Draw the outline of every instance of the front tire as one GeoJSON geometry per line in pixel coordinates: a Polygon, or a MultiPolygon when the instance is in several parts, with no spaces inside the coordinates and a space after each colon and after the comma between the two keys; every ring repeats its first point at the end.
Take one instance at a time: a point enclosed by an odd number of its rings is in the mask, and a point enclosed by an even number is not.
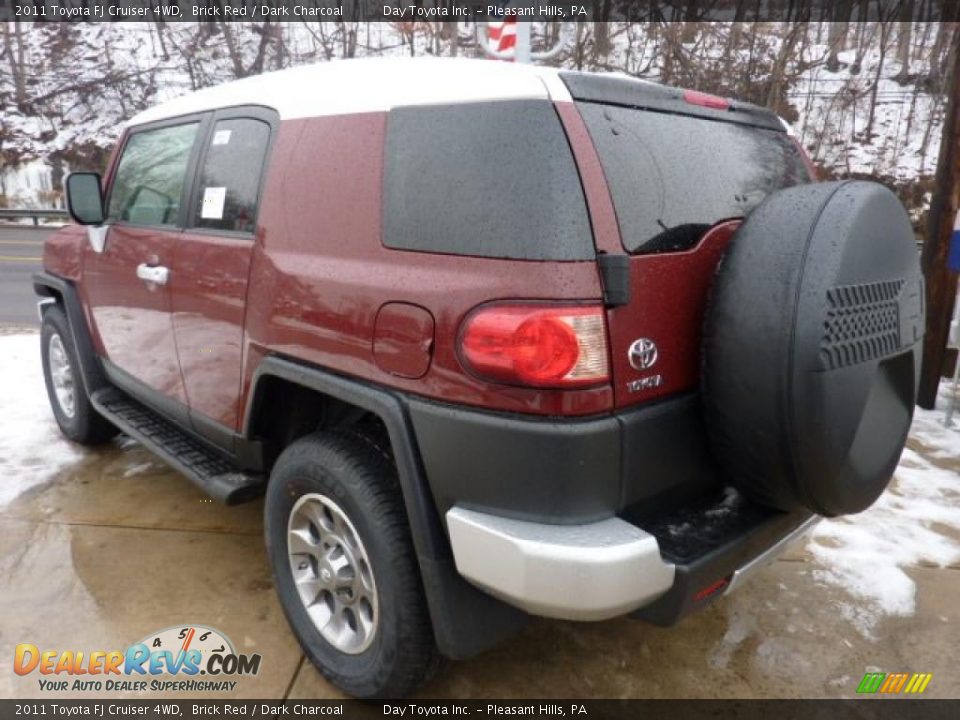
{"type": "Polygon", "coordinates": [[[267,548],[281,605],[304,652],[325,678],[348,694],[362,698],[405,696],[422,684],[436,665],[436,648],[394,466],[372,443],[347,434],[319,433],[297,440],[282,453],[273,468],[265,497],[265,531],[267,548]]]}
{"type": "Polygon", "coordinates": [[[41,352],[43,371],[48,396],[55,419],[63,434],[71,440],[84,445],[95,445],[103,443],[115,436],[119,432],[112,424],[99,414],[90,402],[84,386],[76,351],[66,316],[60,307],[56,305],[47,309],[44,314],[41,332],[41,352]]]}

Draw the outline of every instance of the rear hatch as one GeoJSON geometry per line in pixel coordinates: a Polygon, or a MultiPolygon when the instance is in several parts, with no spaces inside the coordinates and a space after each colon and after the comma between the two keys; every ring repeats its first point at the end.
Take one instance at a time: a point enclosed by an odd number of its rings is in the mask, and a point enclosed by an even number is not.
{"type": "Polygon", "coordinates": [[[614,207],[620,239],[607,248],[598,236],[598,251],[611,255],[626,255],[627,302],[608,311],[615,404],[621,408],[695,390],[699,382],[701,329],[713,274],[739,220],[773,191],[812,180],[808,162],[777,116],[763,108],[629,79],[566,72],[562,76],[575,101],[597,153],[614,207]]]}

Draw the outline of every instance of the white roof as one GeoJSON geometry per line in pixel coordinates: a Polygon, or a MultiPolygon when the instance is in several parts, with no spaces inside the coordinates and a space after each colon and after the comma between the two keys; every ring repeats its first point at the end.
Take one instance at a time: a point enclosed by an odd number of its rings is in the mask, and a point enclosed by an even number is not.
{"type": "Polygon", "coordinates": [[[554,68],[486,60],[447,58],[410,58],[395,57],[336,60],[262,74],[189,93],[139,113],[129,121],[130,126],[218,108],[242,105],[261,105],[274,108],[283,119],[354,113],[384,111],[399,106],[438,104],[510,99],[539,99],[570,100],[569,94],[554,68]]]}

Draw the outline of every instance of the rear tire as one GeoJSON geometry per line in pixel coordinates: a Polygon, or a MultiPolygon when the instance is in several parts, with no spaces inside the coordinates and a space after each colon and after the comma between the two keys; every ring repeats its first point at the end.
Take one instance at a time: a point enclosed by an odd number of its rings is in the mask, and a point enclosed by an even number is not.
{"type": "Polygon", "coordinates": [[[326,679],[348,694],[361,698],[400,697],[411,693],[425,681],[436,666],[438,656],[394,465],[374,445],[360,438],[337,433],[319,433],[297,440],[282,453],[273,468],[265,497],[265,526],[266,544],[281,605],[304,652],[326,679]]]}
{"type": "Polygon", "coordinates": [[[41,332],[41,353],[44,378],[49,399],[54,416],[63,434],[71,440],[84,445],[96,445],[106,442],[119,433],[118,429],[98,413],[91,403],[85,389],[75,348],[67,319],[61,308],[55,305],[45,310],[41,332]]]}

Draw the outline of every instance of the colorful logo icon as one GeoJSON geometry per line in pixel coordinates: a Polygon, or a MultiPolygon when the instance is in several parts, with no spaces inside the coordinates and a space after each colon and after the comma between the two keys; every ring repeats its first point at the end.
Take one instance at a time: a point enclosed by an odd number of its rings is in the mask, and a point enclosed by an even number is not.
{"type": "Polygon", "coordinates": [[[856,690],[857,694],[871,694],[875,693],[888,694],[920,694],[924,692],[933,676],[932,673],[896,673],[868,672],[864,676],[856,690]]]}

